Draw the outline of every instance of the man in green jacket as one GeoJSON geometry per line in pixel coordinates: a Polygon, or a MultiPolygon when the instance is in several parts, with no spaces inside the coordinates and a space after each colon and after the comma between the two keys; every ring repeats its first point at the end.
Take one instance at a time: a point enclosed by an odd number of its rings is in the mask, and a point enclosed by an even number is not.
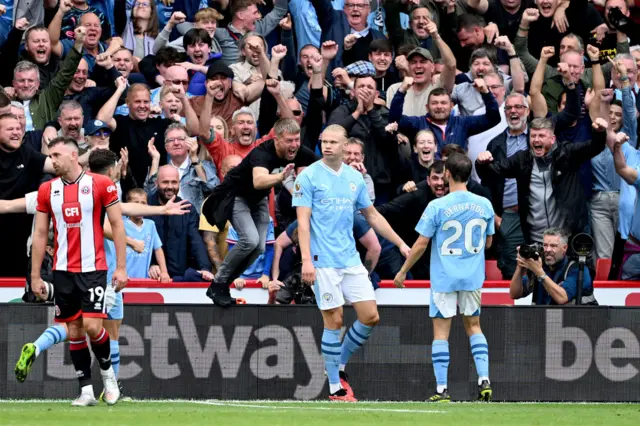
{"type": "Polygon", "coordinates": [[[57,118],[57,110],[63,99],[64,94],[72,80],[82,57],[81,53],[86,35],[86,29],[82,26],[75,28],[75,40],[74,47],[63,61],[57,75],[53,78],[48,86],[39,91],[38,90],[40,84],[38,67],[33,63],[26,61],[19,62],[14,69],[14,78],[12,84],[16,99],[24,105],[27,125],[26,130],[43,129],[46,123],[57,118]]]}

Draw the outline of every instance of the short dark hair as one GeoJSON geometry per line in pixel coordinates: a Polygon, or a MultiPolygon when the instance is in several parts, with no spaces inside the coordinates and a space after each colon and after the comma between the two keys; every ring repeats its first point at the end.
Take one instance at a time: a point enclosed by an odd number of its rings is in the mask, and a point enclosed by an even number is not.
{"type": "Polygon", "coordinates": [[[155,60],[156,66],[161,65],[168,67],[176,64],[177,63],[182,62],[182,57],[176,49],[172,47],[164,47],[159,49],[155,56],[155,60]]]}
{"type": "Polygon", "coordinates": [[[397,51],[397,55],[400,56],[408,56],[410,52],[414,50],[417,46],[412,44],[407,44],[400,46],[397,51]]]}
{"type": "Polygon", "coordinates": [[[464,149],[460,146],[456,144],[447,144],[442,148],[441,153],[440,152],[441,157],[449,157],[453,154],[456,153],[464,155],[466,155],[464,149]]]}
{"type": "Polygon", "coordinates": [[[89,168],[92,173],[101,174],[103,175],[106,174],[109,168],[114,167],[118,159],[117,155],[112,151],[108,149],[95,149],[90,152],[88,162],[89,168]]]}
{"type": "Polygon", "coordinates": [[[7,112],[7,113],[0,114],[0,121],[4,120],[5,119],[11,118],[12,119],[18,120],[18,117],[15,115],[11,113],[7,112]]]}
{"type": "Polygon", "coordinates": [[[393,48],[391,43],[388,39],[384,38],[380,38],[372,41],[369,46],[369,54],[376,52],[386,52],[393,53],[393,48]]]}
{"type": "Polygon", "coordinates": [[[474,50],[471,55],[469,61],[469,67],[470,69],[472,64],[476,59],[483,58],[487,58],[492,64],[495,68],[497,60],[495,53],[483,47],[481,47],[474,50]]]}
{"type": "Polygon", "coordinates": [[[58,145],[69,145],[75,147],[75,149],[79,150],[78,142],[73,138],[68,136],[60,136],[51,140],[49,144],[49,149],[50,149],[58,145]]]}
{"type": "MultiPolygon", "coordinates": [[[[617,99],[615,99],[610,102],[610,106],[617,106],[621,108],[623,108],[622,101],[617,99]]],[[[566,94],[566,92],[563,92],[563,94],[566,94]]]]}
{"type": "Polygon", "coordinates": [[[483,18],[473,14],[465,13],[458,16],[458,25],[456,33],[462,30],[470,30],[475,27],[479,27],[483,28],[485,26],[485,22],[483,18]]]}
{"type": "Polygon", "coordinates": [[[257,4],[256,0],[235,0],[230,3],[230,6],[231,16],[235,16],[235,14],[241,11],[246,9],[252,5],[257,4]]]}
{"type": "Polygon", "coordinates": [[[188,46],[191,46],[197,43],[201,42],[211,46],[212,41],[210,36],[206,30],[199,28],[192,28],[184,35],[183,40],[183,46],[186,52],[188,46]]]}
{"type": "Polygon", "coordinates": [[[451,175],[454,182],[463,183],[467,183],[471,175],[472,167],[472,162],[466,155],[462,154],[456,152],[449,156],[445,162],[445,166],[451,175]]]}
{"type": "Polygon", "coordinates": [[[445,95],[449,96],[450,99],[451,97],[449,93],[446,88],[441,87],[437,87],[430,92],[428,98],[427,103],[429,103],[432,96],[440,96],[445,95]]]}
{"type": "Polygon", "coordinates": [[[40,25],[36,25],[32,27],[31,27],[25,32],[24,39],[27,42],[31,34],[32,33],[36,31],[43,31],[48,32],[48,28],[41,24],[40,25]]]}
{"type": "Polygon", "coordinates": [[[134,188],[130,190],[129,190],[126,195],[126,201],[129,202],[132,198],[133,196],[137,195],[142,196],[142,195],[146,197],[147,195],[143,188],[134,188]]]}
{"type": "Polygon", "coordinates": [[[429,175],[430,177],[431,173],[443,174],[445,170],[445,162],[441,160],[435,160],[429,168],[429,175]]]}

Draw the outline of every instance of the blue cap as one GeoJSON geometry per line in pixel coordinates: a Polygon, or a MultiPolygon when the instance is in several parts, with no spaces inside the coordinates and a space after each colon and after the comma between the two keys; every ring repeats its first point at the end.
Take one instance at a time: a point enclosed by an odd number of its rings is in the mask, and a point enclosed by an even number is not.
{"type": "Polygon", "coordinates": [[[109,126],[104,122],[96,119],[97,120],[92,120],[88,122],[88,123],[85,127],[85,135],[91,136],[98,132],[98,131],[103,129],[110,130],[111,130],[109,126]]]}

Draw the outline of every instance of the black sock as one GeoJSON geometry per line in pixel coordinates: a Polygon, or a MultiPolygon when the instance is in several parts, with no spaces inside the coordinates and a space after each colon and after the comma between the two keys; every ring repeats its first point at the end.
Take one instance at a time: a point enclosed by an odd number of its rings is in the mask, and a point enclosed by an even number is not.
{"type": "Polygon", "coordinates": [[[78,340],[70,340],[70,354],[79,382],[81,388],[91,384],[91,355],[86,340],[78,340]]]}
{"type": "Polygon", "coordinates": [[[97,359],[102,370],[108,370],[111,366],[110,342],[108,332],[103,328],[97,335],[96,339],[91,339],[91,347],[93,352],[97,359]]]}

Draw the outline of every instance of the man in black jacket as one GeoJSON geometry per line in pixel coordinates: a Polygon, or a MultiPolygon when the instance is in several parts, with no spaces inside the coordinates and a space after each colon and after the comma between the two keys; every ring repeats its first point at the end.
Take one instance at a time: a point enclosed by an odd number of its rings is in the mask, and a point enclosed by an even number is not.
{"type": "Polygon", "coordinates": [[[517,189],[518,212],[525,241],[541,243],[544,230],[554,226],[569,230],[573,234],[582,232],[586,225],[583,213],[587,207],[584,199],[584,195],[578,172],[581,164],[597,155],[604,149],[606,140],[607,121],[597,117],[592,126],[594,131],[592,140],[587,142],[565,143],[556,144],[552,119],[538,118],[532,121],[529,127],[529,149],[521,151],[507,158],[497,159],[488,151],[481,153],[476,161],[476,169],[483,182],[489,185],[497,179],[515,178],[517,189]]]}

